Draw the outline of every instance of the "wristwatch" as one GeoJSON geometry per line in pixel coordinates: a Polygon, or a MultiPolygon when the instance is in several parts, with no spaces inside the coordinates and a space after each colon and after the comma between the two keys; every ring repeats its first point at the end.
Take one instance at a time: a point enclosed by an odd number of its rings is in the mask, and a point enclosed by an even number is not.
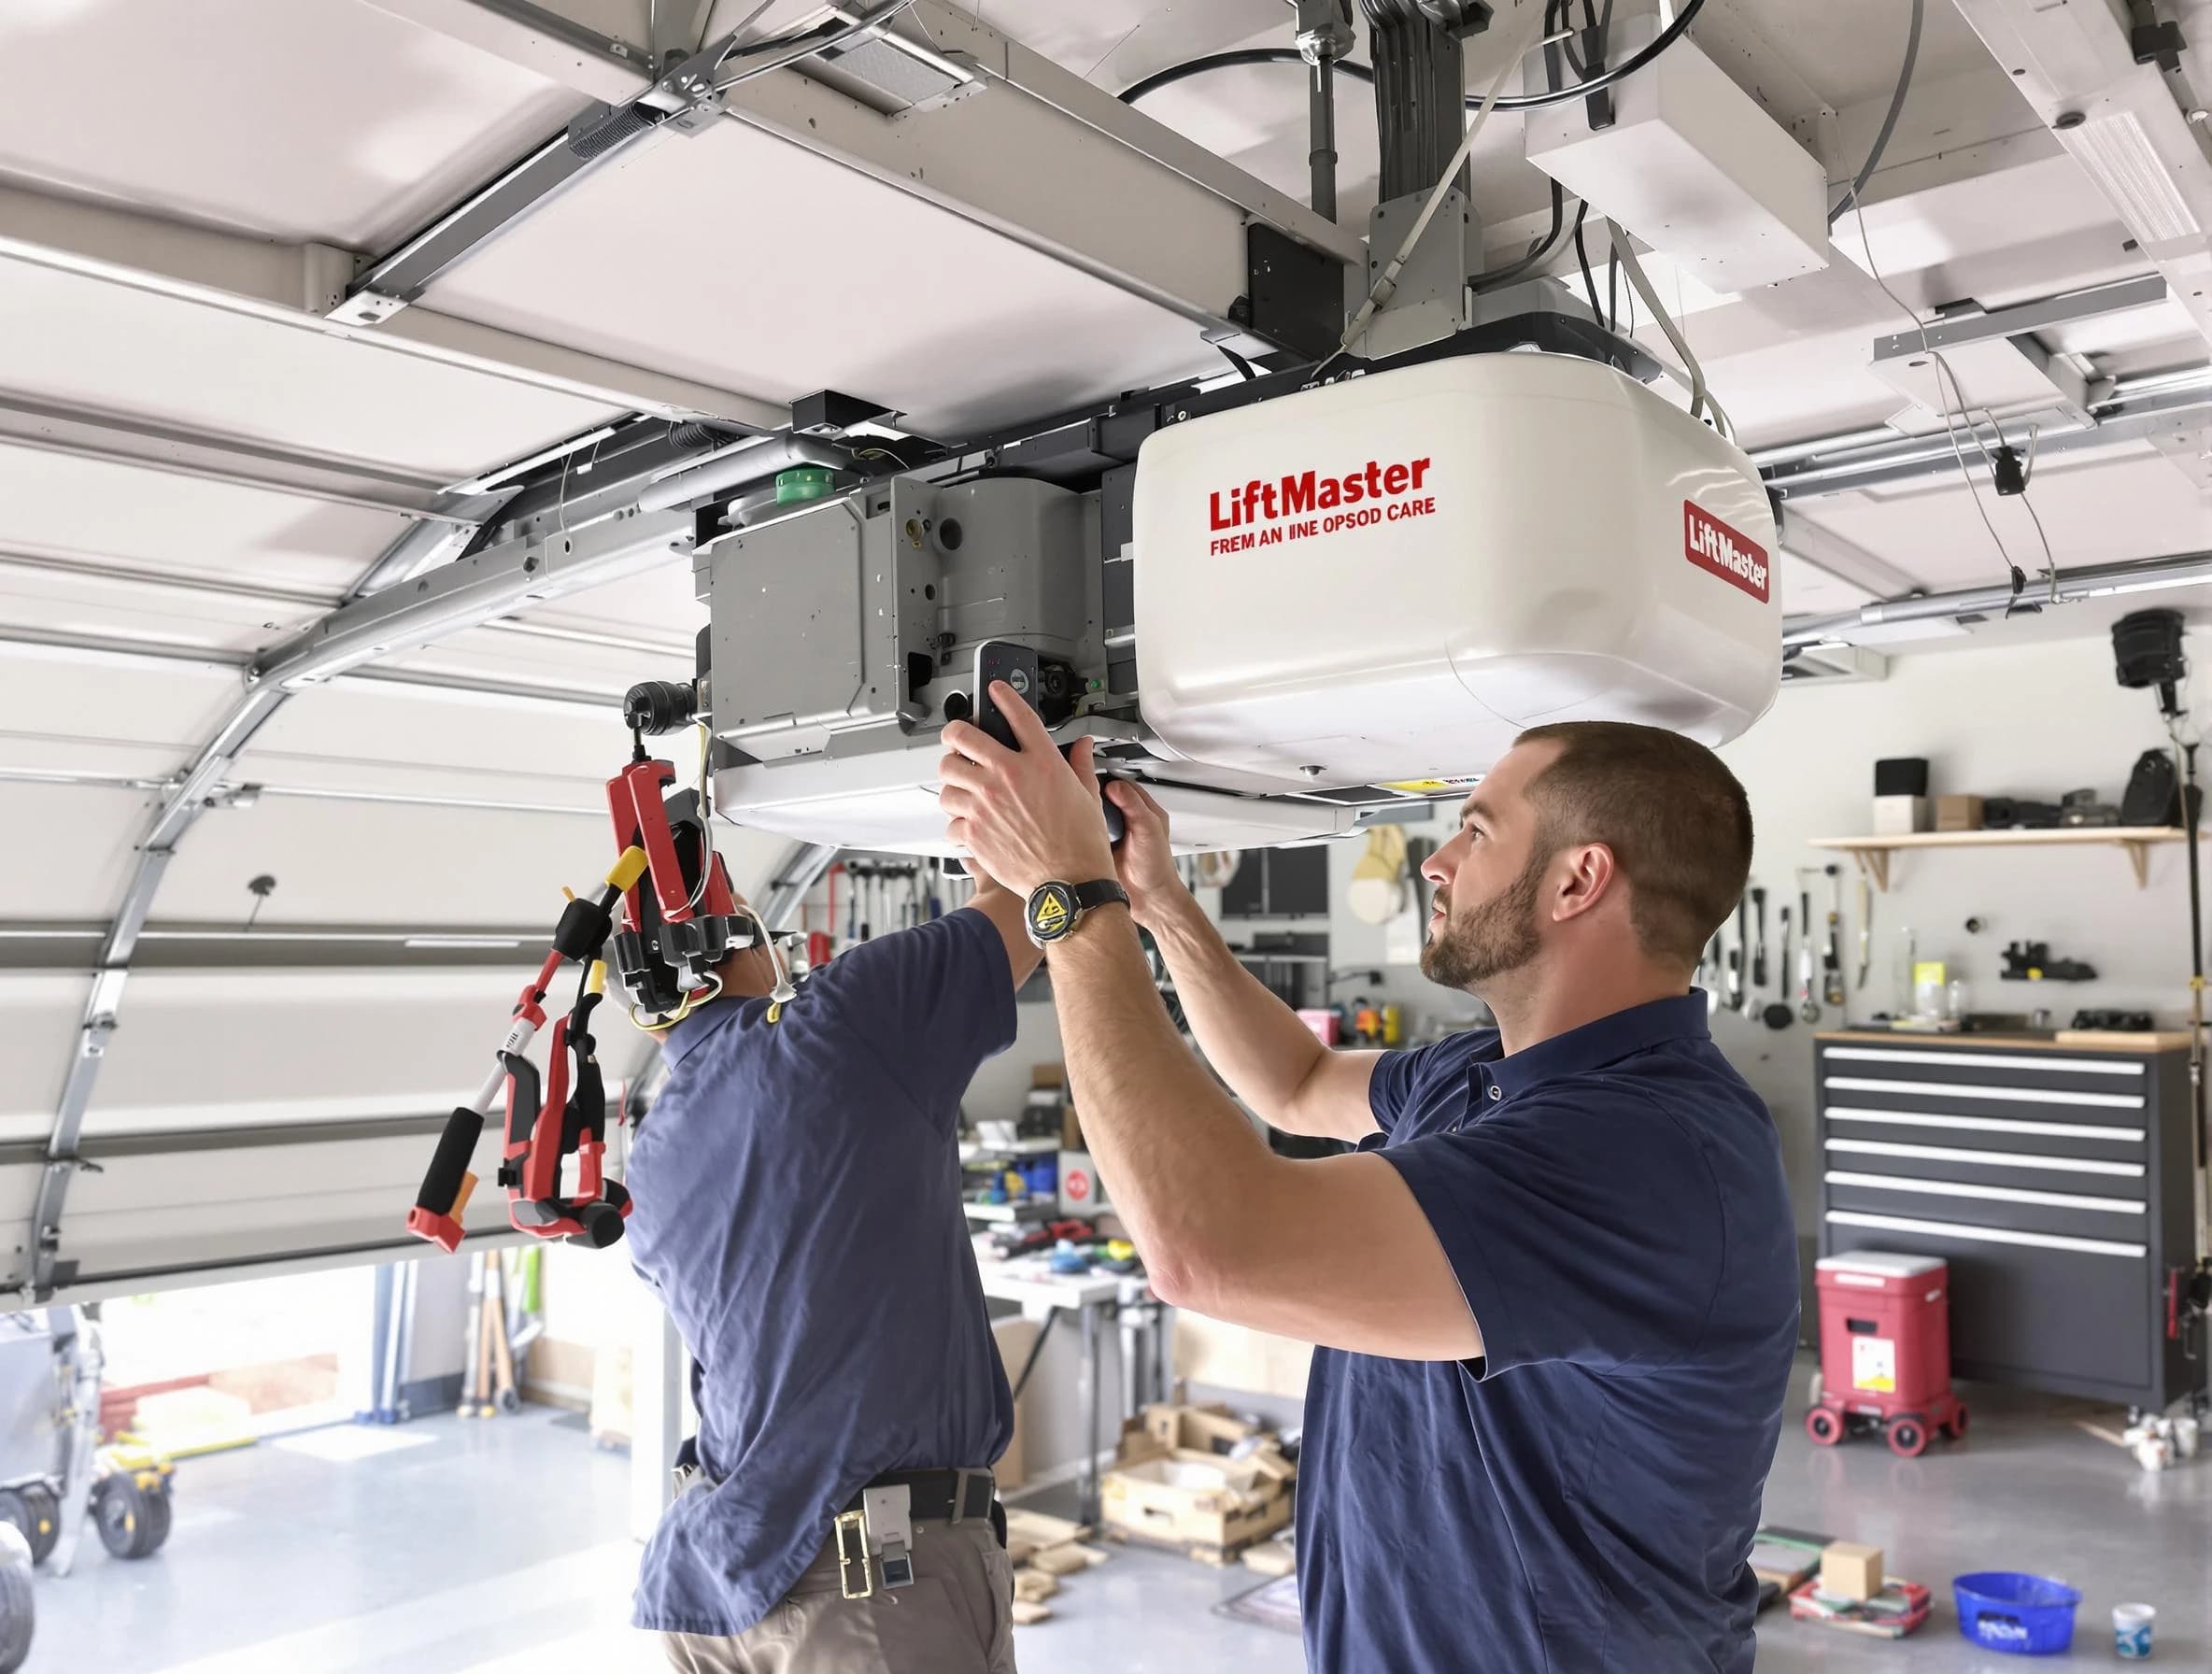
{"type": "Polygon", "coordinates": [[[1025,913],[1025,926],[1030,941],[1041,949],[1071,936],[1088,912],[1116,902],[1128,905],[1130,896],[1117,881],[1102,880],[1077,885],[1051,881],[1039,886],[1028,898],[1025,913]]]}

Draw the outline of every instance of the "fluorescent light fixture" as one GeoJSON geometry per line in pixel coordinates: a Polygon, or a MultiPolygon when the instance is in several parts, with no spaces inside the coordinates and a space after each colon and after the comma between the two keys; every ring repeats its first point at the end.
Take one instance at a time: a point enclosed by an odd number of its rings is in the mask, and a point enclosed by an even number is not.
{"type": "Polygon", "coordinates": [[[404,944],[406,949],[416,951],[447,950],[515,949],[521,945],[519,939],[459,936],[420,936],[407,938],[404,944]]]}
{"type": "Polygon", "coordinates": [[[2077,589],[2067,588],[2062,575],[2059,591],[2062,600],[2080,600],[2175,589],[2212,584],[2212,572],[2201,575],[2159,578],[2077,589]]]}
{"type": "Polygon", "coordinates": [[[2059,131],[2060,139],[2118,208],[2128,228],[2145,247],[2168,244],[2200,235],[2205,230],[2172,178],[2172,172],[2134,111],[2121,111],[2059,131]]]}

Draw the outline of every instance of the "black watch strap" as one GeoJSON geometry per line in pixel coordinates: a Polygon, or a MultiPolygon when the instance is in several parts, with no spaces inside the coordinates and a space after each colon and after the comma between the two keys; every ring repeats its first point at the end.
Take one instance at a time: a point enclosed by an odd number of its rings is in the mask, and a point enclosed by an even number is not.
{"type": "Polygon", "coordinates": [[[1113,903],[1129,904],[1129,896],[1118,881],[1105,879],[1072,885],[1057,882],[1044,883],[1030,894],[1025,909],[1025,924],[1031,942],[1042,948],[1071,935],[1087,913],[1113,903]]]}

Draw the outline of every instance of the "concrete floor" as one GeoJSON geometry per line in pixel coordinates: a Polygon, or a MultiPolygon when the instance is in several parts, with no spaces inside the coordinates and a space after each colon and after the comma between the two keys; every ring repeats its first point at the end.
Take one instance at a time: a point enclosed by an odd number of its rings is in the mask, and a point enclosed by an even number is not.
{"type": "MultiPolygon", "coordinates": [[[[517,1419],[465,1422],[445,1416],[395,1431],[333,1430],[180,1464],[174,1537],[161,1555],[136,1564],[113,1561],[91,1539],[72,1578],[38,1580],[39,1625],[29,1669],[40,1674],[536,1674],[549,1664],[640,1674],[664,1667],[654,1647],[623,1624],[636,1550],[620,1538],[628,1460],[593,1450],[573,1422],[536,1409],[517,1419]]],[[[1906,1463],[1873,1442],[1815,1451],[1793,1424],[1769,1482],[1769,1519],[1882,1544],[1895,1572],[1930,1583],[1942,1600],[1936,1618],[1913,1639],[1890,1644],[1766,1616],[1758,1667],[1766,1674],[1911,1670],[1913,1674],[1998,1674],[2014,1667],[2110,1667],[2109,1606],[2126,1598],[2158,1605],[2158,1662],[2175,1669],[2212,1667],[2212,1459],[2154,1478],[2068,1424],[2059,1404],[1976,1389],[1972,1441],[1906,1463]],[[2029,1666],[1984,1653],[1959,1638],[1947,1598],[1950,1575],[1981,1568],[2019,1568],[2064,1576],[2086,1593],[2074,1655],[2029,1666]]],[[[1023,1674],[1187,1674],[1214,1669],[1295,1674],[1304,1664],[1295,1638],[1215,1614],[1214,1607],[1258,1579],[1120,1547],[1111,1562],[1074,1579],[1055,1601],[1056,1620],[1019,1635],[1023,1674]]]]}

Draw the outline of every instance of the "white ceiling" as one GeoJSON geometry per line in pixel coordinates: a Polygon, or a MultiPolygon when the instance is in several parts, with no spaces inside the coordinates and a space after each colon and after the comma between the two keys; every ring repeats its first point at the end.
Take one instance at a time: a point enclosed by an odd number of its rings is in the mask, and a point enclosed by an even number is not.
{"type": "MultiPolygon", "coordinates": [[[[447,364],[262,302],[7,250],[0,225],[0,400],[191,433],[241,457],[283,456],[256,486],[163,468],[0,437],[0,819],[17,836],[0,920],[107,921],[154,801],[146,789],[24,781],[71,773],[159,781],[183,770],[245,691],[235,663],[334,604],[408,526],[399,514],[310,495],[305,461],[347,461],[396,491],[428,492],[596,428],[628,410],[478,364],[447,364]],[[119,641],[207,656],[161,664],[21,645],[23,638],[119,641]]],[[[692,139],[660,135],[558,197],[438,281],[427,300],[453,319],[773,403],[830,386],[894,404],[921,431],[1007,422],[1219,364],[1184,318],[993,231],[734,121],[692,139]]],[[[149,274],[162,267],[164,221],[377,256],[550,136],[588,102],[586,67],[549,57],[528,67],[425,25],[443,0],[14,0],[0,8],[0,183],[156,217],[137,233],[149,274]]],[[[702,615],[681,560],[390,660],[380,673],[496,681],[546,697],[495,697],[349,677],[295,697],[255,737],[228,777],[266,787],[257,803],[204,815],[168,868],[155,922],[243,921],[257,873],[279,880],[259,923],[484,927],[542,924],[608,863],[602,784],[627,750],[610,701],[636,678],[683,676],[702,615]]],[[[518,972],[141,972],[92,1110],[93,1132],[439,1112],[476,1076],[518,972]]],[[[2114,216],[1946,0],[1933,0],[1915,91],[1864,217],[1875,262],[1909,306],[2025,301],[2146,271],[2114,216]]],[[[1869,274],[1854,217],[1827,272],[1740,297],[1694,297],[1653,262],[1717,392],[1754,447],[1883,424],[1907,404],[1868,368],[1873,342],[1907,323],[1869,274]]],[[[1902,51],[1906,0],[1712,0],[1696,34],[1780,122],[1806,119],[1834,178],[1849,174],[1888,96],[1902,51]]],[[[1111,91],[1193,54],[1289,38],[1283,0],[971,0],[982,18],[1111,91]]],[[[2043,462],[2032,496],[2062,566],[2212,547],[2212,504],[2175,460],[2138,445],[2043,462]]],[[[1793,504],[1791,511],[1929,589],[1997,582],[2005,569],[1961,482],[1944,478],[1793,504]]],[[[1185,82],[1145,101],[1146,113],[1302,202],[1308,183],[1302,74],[1269,66],[1185,82]]],[[[18,1071],[0,1104],[0,1139],[45,1136],[87,989],[81,973],[0,972],[0,1051],[18,1071]]],[[[2046,340],[2116,375],[2203,363],[2205,345],[2171,304],[2063,327],[2046,340]]],[[[1501,117],[1477,153],[1476,190],[1493,255],[1515,254],[1543,230],[1549,188],[1521,159],[1519,122],[1501,117]]],[[[1339,103],[1345,212],[1363,218],[1375,190],[1371,94],[1347,81],[1339,103]]],[[[1780,582],[1793,611],[1851,609],[1869,590],[1785,554],[1780,582]]],[[[2002,625],[1942,648],[2106,629],[2101,604],[2002,625]]],[[[648,0],[552,0],[602,27],[642,41],[648,0]]],[[[2043,549],[2019,502],[1989,505],[2009,556],[2033,573],[2043,549]]],[[[744,887],[761,884],[782,844],[731,830],[721,844],[744,887]]],[[[149,1214],[143,1182],[108,1182],[102,1227],[149,1214]]],[[[691,742],[665,752],[689,774],[691,742]]]]}

